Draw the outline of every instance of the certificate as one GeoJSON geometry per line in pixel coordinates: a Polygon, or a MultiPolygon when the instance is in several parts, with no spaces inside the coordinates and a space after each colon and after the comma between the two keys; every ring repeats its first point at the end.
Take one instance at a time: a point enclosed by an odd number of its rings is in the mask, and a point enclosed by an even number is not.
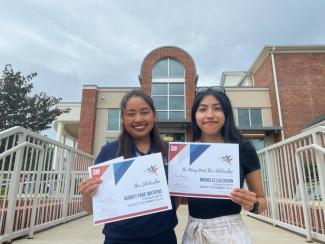
{"type": "MultiPolygon", "coordinates": [[[[162,158],[161,153],[156,153],[139,157],[120,160],[115,160],[104,165],[98,165],[98,167],[106,166],[106,170],[100,170],[100,177],[103,181],[100,186],[96,194],[93,198],[93,216],[95,224],[107,223],[135,217],[168,210],[172,209],[168,187],[162,158]]],[[[91,172],[96,172],[96,165],[92,168],[91,172]]]]}
{"type": "Polygon", "coordinates": [[[205,198],[230,198],[230,192],[235,188],[240,187],[239,164],[239,149],[238,144],[212,143],[181,143],[173,142],[169,144],[168,184],[171,195],[178,196],[205,198]]]}

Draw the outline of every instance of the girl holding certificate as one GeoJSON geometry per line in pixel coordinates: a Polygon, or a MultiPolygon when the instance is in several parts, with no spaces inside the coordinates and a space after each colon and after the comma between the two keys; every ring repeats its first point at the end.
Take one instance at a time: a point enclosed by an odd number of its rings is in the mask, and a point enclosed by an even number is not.
{"type": "MultiPolygon", "coordinates": [[[[121,106],[122,130],[118,140],[105,145],[97,157],[95,163],[96,164],[110,160],[123,155],[125,159],[158,152],[161,152],[164,158],[167,159],[167,148],[165,143],[161,140],[156,121],[156,112],[151,97],[139,90],[132,90],[125,95],[121,102],[121,106]]],[[[176,213],[174,201],[172,201],[173,209],[168,211],[161,212],[105,224],[103,231],[105,238],[104,244],[144,244],[148,243],[163,244],[167,243],[172,244],[177,243],[176,237],[174,229],[177,223],[176,213]]],[[[92,214],[92,197],[96,192],[101,181],[91,178],[84,181],[79,184],[79,190],[82,195],[82,200],[84,209],[92,214]]]]}
{"type": "Polygon", "coordinates": [[[258,213],[262,212],[266,207],[266,202],[263,191],[260,164],[256,152],[250,143],[240,133],[236,128],[234,120],[233,111],[230,101],[224,91],[216,87],[199,89],[194,100],[191,114],[193,138],[193,142],[216,143],[239,143],[240,184],[241,188],[245,179],[248,186],[249,191],[242,188],[235,189],[231,192],[231,199],[188,198],[189,216],[188,223],[183,238],[183,244],[202,243],[252,243],[247,229],[241,218],[240,213],[241,209],[258,213]]]}

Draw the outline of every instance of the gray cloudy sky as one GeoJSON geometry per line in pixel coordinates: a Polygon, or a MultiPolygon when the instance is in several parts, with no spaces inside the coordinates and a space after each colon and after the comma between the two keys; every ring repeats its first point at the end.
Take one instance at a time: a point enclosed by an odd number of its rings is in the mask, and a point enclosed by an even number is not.
{"type": "Polygon", "coordinates": [[[62,97],[64,101],[80,101],[82,84],[95,84],[99,86],[138,86],[138,78],[141,62],[150,51],[160,46],[171,45],[183,48],[191,54],[196,64],[199,77],[199,85],[210,85],[219,81],[223,71],[240,70],[248,70],[263,47],[268,44],[282,45],[293,44],[325,44],[325,34],[324,28],[325,18],[325,0],[273,0],[268,1],[254,0],[239,1],[223,0],[204,0],[200,1],[188,0],[117,0],[113,1],[105,0],[63,0],[57,1],[39,0],[3,1],[0,8],[0,63],[1,69],[7,64],[12,64],[15,70],[19,70],[26,74],[37,71],[38,77],[34,80],[35,92],[45,91],[49,95],[62,97]]]}

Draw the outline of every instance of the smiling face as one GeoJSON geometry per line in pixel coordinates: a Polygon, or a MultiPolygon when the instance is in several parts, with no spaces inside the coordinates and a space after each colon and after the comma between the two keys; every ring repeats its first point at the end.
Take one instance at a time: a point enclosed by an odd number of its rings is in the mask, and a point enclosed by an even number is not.
{"type": "Polygon", "coordinates": [[[221,130],[224,125],[225,121],[225,116],[221,105],[219,101],[215,97],[211,95],[206,95],[201,101],[195,114],[195,118],[198,126],[201,130],[201,140],[208,142],[224,140],[221,134],[221,130]]]}
{"type": "Polygon", "coordinates": [[[156,117],[153,111],[148,103],[146,103],[144,99],[138,96],[132,96],[128,101],[122,113],[122,122],[125,128],[134,140],[144,140],[150,138],[150,133],[154,125],[156,117]]]}

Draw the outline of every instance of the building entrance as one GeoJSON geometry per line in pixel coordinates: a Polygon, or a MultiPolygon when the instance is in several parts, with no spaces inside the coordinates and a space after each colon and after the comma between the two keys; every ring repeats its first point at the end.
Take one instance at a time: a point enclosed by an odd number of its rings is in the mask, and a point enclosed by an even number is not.
{"type": "Polygon", "coordinates": [[[162,138],[163,136],[164,141],[165,141],[172,142],[170,141],[177,142],[185,142],[185,133],[179,132],[175,133],[161,133],[162,138]]]}

